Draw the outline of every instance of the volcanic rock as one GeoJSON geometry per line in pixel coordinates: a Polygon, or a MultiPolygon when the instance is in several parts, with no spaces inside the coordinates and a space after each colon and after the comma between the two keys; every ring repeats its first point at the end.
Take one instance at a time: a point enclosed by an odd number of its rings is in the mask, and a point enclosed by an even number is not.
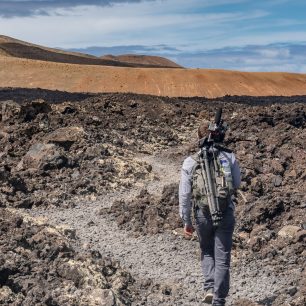
{"type": "Polygon", "coordinates": [[[131,300],[129,289],[134,282],[129,273],[122,270],[118,264],[96,252],[81,253],[76,251],[70,243],[69,239],[60,234],[55,228],[41,222],[36,223],[35,219],[25,217],[11,210],[0,209],[0,264],[0,305],[35,305],[39,303],[46,305],[103,305],[107,306],[122,305],[131,305],[131,300]],[[111,276],[102,272],[106,269],[112,270],[111,276]]]}
{"type": "Polygon", "coordinates": [[[136,233],[147,234],[155,234],[160,233],[166,230],[174,229],[180,226],[182,227],[182,222],[179,217],[178,212],[178,185],[172,183],[171,185],[165,186],[160,199],[154,197],[153,195],[149,194],[147,190],[143,189],[135,199],[128,202],[120,201],[116,201],[108,211],[101,210],[101,214],[109,213],[114,215],[120,228],[130,230],[136,233]]]}
{"type": "Polygon", "coordinates": [[[82,140],[83,137],[85,133],[83,128],[81,127],[63,127],[65,128],[60,128],[51,133],[47,135],[45,140],[47,143],[49,142],[57,144],[62,146],[67,149],[71,146],[74,142],[82,140]]]}
{"type": "Polygon", "coordinates": [[[17,103],[11,100],[6,101],[2,102],[1,118],[3,122],[10,120],[19,118],[21,111],[21,106],[17,103]]]}
{"type": "Polygon", "coordinates": [[[301,229],[300,227],[292,225],[286,225],[288,226],[284,226],[278,233],[279,236],[282,237],[288,237],[292,238],[296,236],[297,234],[301,229]]]}
{"type": "Polygon", "coordinates": [[[37,143],[32,145],[29,150],[18,165],[16,170],[26,169],[30,170],[47,169],[62,167],[66,161],[65,162],[65,157],[61,156],[57,148],[54,144],[49,144],[37,143]]]}

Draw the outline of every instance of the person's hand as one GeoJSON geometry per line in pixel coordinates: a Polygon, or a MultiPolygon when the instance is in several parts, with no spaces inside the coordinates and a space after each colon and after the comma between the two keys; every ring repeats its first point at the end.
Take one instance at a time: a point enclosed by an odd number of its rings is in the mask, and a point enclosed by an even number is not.
{"type": "Polygon", "coordinates": [[[184,228],[184,234],[186,238],[191,238],[193,234],[194,230],[193,226],[189,225],[185,225],[184,228]]]}

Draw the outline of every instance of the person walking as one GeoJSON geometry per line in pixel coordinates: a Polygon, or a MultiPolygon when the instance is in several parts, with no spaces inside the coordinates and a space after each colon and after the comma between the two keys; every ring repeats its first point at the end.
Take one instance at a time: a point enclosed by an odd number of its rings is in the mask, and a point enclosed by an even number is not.
{"type": "MultiPolygon", "coordinates": [[[[203,174],[198,171],[209,171],[201,166],[202,150],[196,154],[188,157],[184,160],[181,171],[181,176],[179,188],[179,212],[184,224],[184,232],[186,236],[192,236],[194,231],[192,220],[192,211],[194,216],[195,227],[199,241],[201,253],[201,265],[204,278],[204,295],[203,302],[217,306],[225,305],[225,301],[229,291],[230,281],[230,266],[232,239],[235,224],[233,194],[235,190],[240,186],[241,178],[239,165],[233,153],[225,147],[221,147],[225,134],[226,128],[223,128],[222,124],[218,126],[209,124],[205,121],[198,127],[198,139],[207,144],[212,143],[214,144],[208,147],[208,153],[212,156],[216,156],[217,164],[221,166],[224,178],[229,182],[226,187],[226,196],[222,196],[224,188],[219,192],[219,186],[214,186],[219,203],[218,206],[223,212],[216,214],[211,212],[209,202],[207,191],[207,187],[203,178],[203,174]]],[[[214,182],[217,185],[218,177],[213,174],[214,182]]]]}

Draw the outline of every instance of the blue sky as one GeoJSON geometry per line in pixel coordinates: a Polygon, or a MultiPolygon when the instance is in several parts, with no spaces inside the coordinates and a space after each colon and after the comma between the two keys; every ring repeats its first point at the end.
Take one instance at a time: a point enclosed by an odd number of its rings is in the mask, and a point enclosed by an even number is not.
{"type": "Polygon", "coordinates": [[[4,1],[0,0],[0,34],[51,47],[76,50],[96,55],[133,53],[165,56],[186,67],[228,69],[247,71],[285,71],[306,73],[306,0],[252,0],[129,0],[106,0],[70,1],[42,0],[4,1]]]}

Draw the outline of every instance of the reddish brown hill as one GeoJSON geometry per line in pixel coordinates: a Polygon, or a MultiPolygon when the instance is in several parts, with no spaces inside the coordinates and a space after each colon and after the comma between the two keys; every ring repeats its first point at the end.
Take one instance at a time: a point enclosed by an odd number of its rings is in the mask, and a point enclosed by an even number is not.
{"type": "Polygon", "coordinates": [[[211,98],[229,95],[270,96],[281,96],[306,95],[306,74],[280,73],[253,73],[233,71],[200,69],[141,68],[135,68],[138,64],[120,62],[116,59],[101,59],[81,54],[65,52],[24,43],[1,36],[0,41],[0,74],[0,87],[11,87],[40,88],[73,92],[128,92],[166,96],[199,96],[211,98]],[[102,61],[112,63],[113,67],[95,63],[95,61],[102,61]],[[130,65],[134,67],[117,67],[130,65]]]}
{"type": "Polygon", "coordinates": [[[118,57],[96,57],[91,55],[74,52],[69,52],[57,49],[49,48],[29,43],[5,36],[0,35],[0,55],[34,60],[38,60],[74,64],[115,66],[126,67],[160,67],[160,66],[169,68],[173,67],[178,68],[179,66],[169,60],[158,57],[153,57],[133,59],[133,56],[123,57],[122,60],[118,57]]]}
{"type": "Polygon", "coordinates": [[[157,56],[141,55],[125,54],[127,55],[120,55],[116,56],[112,55],[107,55],[100,57],[103,59],[115,60],[116,61],[127,63],[139,65],[158,66],[165,68],[183,68],[183,67],[170,60],[166,58],[157,56]]]}

